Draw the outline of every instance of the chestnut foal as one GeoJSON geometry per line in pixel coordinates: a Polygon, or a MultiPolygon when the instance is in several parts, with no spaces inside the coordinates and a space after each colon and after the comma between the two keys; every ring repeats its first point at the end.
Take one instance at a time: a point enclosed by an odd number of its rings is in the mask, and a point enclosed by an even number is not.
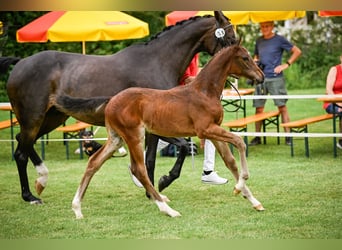
{"type": "MultiPolygon", "coordinates": [[[[99,103],[97,110],[105,109],[105,121],[108,134],[108,139],[101,149],[89,159],[88,165],[72,203],[72,207],[77,218],[82,218],[81,202],[90,181],[93,176],[100,168],[104,162],[112,156],[113,152],[126,143],[130,152],[131,170],[142,184],[147,192],[157,205],[160,211],[172,217],[180,216],[179,212],[173,209],[167,204],[168,198],[158,193],[149,180],[144,162],[143,143],[146,130],[157,135],[168,137],[181,137],[196,136],[208,139],[212,141],[227,167],[232,173],[237,182],[234,189],[234,194],[242,193],[252,204],[255,209],[264,210],[262,205],[252,194],[245,183],[249,176],[245,151],[246,147],[241,137],[225,130],[220,125],[223,119],[223,110],[220,99],[227,76],[232,75],[238,77],[242,76],[261,83],[264,79],[264,75],[254,62],[245,48],[239,45],[234,45],[220,50],[201,71],[192,83],[184,86],[179,86],[169,90],[160,90],[136,87],[127,89],[117,94],[106,104],[107,99],[96,98],[99,103]],[[238,150],[240,156],[241,170],[239,175],[237,164],[227,144],[232,143],[238,150]]],[[[66,96],[57,98],[57,103],[66,96]]],[[[96,99],[89,99],[93,105],[96,99]]]]}

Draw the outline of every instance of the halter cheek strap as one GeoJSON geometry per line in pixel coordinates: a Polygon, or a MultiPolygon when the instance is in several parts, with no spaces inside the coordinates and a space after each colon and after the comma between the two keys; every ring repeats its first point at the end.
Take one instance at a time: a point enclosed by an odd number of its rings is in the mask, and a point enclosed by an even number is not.
{"type": "MultiPolygon", "coordinates": [[[[222,47],[226,47],[232,44],[230,36],[226,41],[224,38],[226,34],[226,33],[225,29],[233,25],[231,24],[229,24],[224,27],[223,28],[219,27],[219,23],[216,21],[217,30],[216,28],[215,33],[215,37],[218,42],[219,42],[222,47]]],[[[218,43],[215,47],[215,51],[216,50],[218,43]]]]}

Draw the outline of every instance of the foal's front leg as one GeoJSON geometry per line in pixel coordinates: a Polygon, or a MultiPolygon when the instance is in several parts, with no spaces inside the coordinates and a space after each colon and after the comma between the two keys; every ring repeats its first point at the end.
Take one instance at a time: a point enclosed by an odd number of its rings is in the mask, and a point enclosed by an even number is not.
{"type": "Polygon", "coordinates": [[[237,166],[236,161],[229,148],[227,143],[226,142],[218,141],[212,141],[224,162],[227,167],[228,168],[229,168],[233,175],[237,183],[234,189],[234,194],[239,194],[241,190],[243,196],[251,202],[253,207],[257,210],[260,211],[264,210],[264,209],[261,203],[254,197],[252,193],[249,189],[245,183],[242,187],[239,187],[239,182],[244,182],[244,181],[243,177],[239,175],[237,166]]]}
{"type": "Polygon", "coordinates": [[[227,131],[218,125],[212,123],[207,129],[202,132],[202,137],[212,140],[212,141],[219,152],[221,152],[220,154],[227,167],[231,170],[235,178],[238,176],[237,184],[236,184],[234,192],[239,193],[245,185],[246,180],[249,178],[249,173],[247,164],[246,153],[246,146],[242,138],[234,134],[227,131]],[[238,149],[240,157],[241,171],[240,176],[238,173],[236,162],[229,149],[227,143],[231,143],[238,149]]]}

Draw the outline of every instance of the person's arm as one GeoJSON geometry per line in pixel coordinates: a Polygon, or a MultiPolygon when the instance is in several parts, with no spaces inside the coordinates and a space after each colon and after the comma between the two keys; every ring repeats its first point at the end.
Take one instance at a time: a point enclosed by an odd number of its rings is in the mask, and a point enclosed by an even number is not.
{"type": "Polygon", "coordinates": [[[295,62],[297,59],[302,53],[300,49],[296,46],[293,46],[291,50],[291,54],[290,58],[287,61],[290,65],[287,66],[289,66],[295,62]]]}
{"type": "Polygon", "coordinates": [[[290,65],[294,63],[298,58],[301,54],[302,53],[300,49],[296,46],[294,45],[291,49],[291,54],[290,58],[286,61],[287,62],[278,66],[274,69],[274,72],[278,74],[282,72],[284,70],[290,67],[290,65]]]}
{"type": "Polygon", "coordinates": [[[326,93],[329,95],[334,95],[333,88],[336,78],[336,76],[337,72],[336,67],[331,67],[328,73],[326,80],[326,93]]]}
{"type": "MultiPolygon", "coordinates": [[[[333,89],[336,79],[337,70],[336,67],[331,67],[328,73],[326,81],[326,93],[329,95],[334,95],[333,89]]],[[[336,103],[339,107],[339,112],[341,112],[342,110],[342,103],[336,103]]]]}

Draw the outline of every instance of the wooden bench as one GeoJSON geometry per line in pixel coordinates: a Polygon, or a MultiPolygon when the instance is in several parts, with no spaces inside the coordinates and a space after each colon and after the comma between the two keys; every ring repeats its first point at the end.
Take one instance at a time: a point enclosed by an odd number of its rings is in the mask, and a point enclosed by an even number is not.
{"type": "Polygon", "coordinates": [[[0,121],[0,130],[6,129],[7,128],[11,128],[11,145],[12,159],[13,161],[14,147],[14,135],[13,126],[17,125],[19,124],[16,118],[12,118],[12,121],[11,119],[0,121]]]}
{"type": "Polygon", "coordinates": [[[8,128],[12,127],[10,126],[18,125],[18,122],[16,118],[13,118],[12,121],[10,119],[6,120],[0,121],[0,130],[8,128]]]}
{"type": "MultiPolygon", "coordinates": [[[[276,125],[277,131],[278,133],[279,131],[279,118],[280,112],[278,111],[271,111],[267,112],[262,113],[249,116],[235,120],[224,123],[222,125],[227,127],[233,132],[247,132],[247,125],[253,123],[262,121],[263,125],[263,132],[266,132],[266,127],[271,124],[276,125]]],[[[246,135],[244,138],[246,145],[246,154],[248,157],[248,139],[246,135]]],[[[264,144],[266,144],[266,137],[264,137],[264,144]]],[[[280,143],[279,136],[278,138],[278,144],[280,143]]]]}
{"type": "MultiPolygon", "coordinates": [[[[92,125],[82,122],[77,122],[74,124],[66,125],[62,127],[59,127],[55,130],[62,132],[63,132],[63,139],[65,139],[64,143],[66,147],[66,158],[69,159],[69,143],[68,139],[79,139],[79,133],[87,128],[91,127],[92,125]]],[[[80,155],[80,159],[83,159],[83,151],[82,142],[80,139],[79,143],[80,155]]]]}
{"type": "MultiPolygon", "coordinates": [[[[289,128],[290,132],[301,133],[307,133],[308,131],[308,125],[314,123],[327,120],[333,118],[333,114],[325,114],[317,116],[306,118],[299,120],[293,121],[286,123],[282,123],[281,126],[285,128],[289,128]]],[[[309,146],[308,137],[304,137],[305,151],[306,156],[309,157],[309,146]]],[[[291,156],[294,156],[293,138],[291,136],[291,156]]]]}

